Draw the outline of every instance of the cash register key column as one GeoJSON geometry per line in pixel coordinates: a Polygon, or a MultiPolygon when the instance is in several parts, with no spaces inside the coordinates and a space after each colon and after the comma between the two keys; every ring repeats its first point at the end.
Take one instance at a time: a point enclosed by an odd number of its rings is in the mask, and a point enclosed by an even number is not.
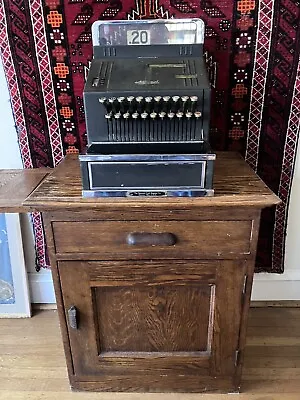
{"type": "Polygon", "coordinates": [[[181,111],[185,113],[187,111],[187,107],[189,98],[189,96],[183,96],[181,97],[182,103],[182,109],[181,111]]]}
{"type": "Polygon", "coordinates": [[[125,97],[121,96],[117,98],[117,99],[119,106],[119,113],[120,111],[122,115],[123,114],[125,113],[125,97]]]}
{"type": "Polygon", "coordinates": [[[162,97],[160,96],[155,96],[154,99],[154,107],[153,112],[158,113],[159,113],[159,112],[161,108],[161,101],[162,97]]]}
{"type": "Polygon", "coordinates": [[[192,96],[190,97],[191,105],[191,109],[188,111],[195,112],[197,106],[198,96],[192,96]]]}
{"type": "Polygon", "coordinates": [[[174,104],[173,103],[174,108],[173,106],[174,109],[171,111],[177,111],[178,109],[177,110],[178,104],[179,99],[180,101],[180,96],[174,96],[173,95],[172,100],[174,104]]]}
{"type": "Polygon", "coordinates": [[[133,113],[134,111],[133,100],[134,102],[134,96],[128,96],[127,98],[128,106],[128,110],[126,110],[130,113],[133,113]]]}
{"type": "Polygon", "coordinates": [[[137,110],[135,110],[141,114],[143,111],[143,96],[137,96],[135,100],[136,100],[137,106],[137,110]]]}
{"type": "Polygon", "coordinates": [[[149,97],[145,97],[145,112],[150,113],[152,112],[150,111],[153,111],[152,101],[152,97],[148,96],[149,97]]]}
{"type": "Polygon", "coordinates": [[[155,96],[154,99],[155,103],[159,104],[162,98],[161,96],[155,96]]]}

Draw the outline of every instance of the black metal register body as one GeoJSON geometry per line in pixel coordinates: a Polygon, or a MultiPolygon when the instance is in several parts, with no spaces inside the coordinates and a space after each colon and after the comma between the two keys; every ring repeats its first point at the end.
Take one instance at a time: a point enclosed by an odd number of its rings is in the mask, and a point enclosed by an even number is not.
{"type": "Polygon", "coordinates": [[[94,54],[84,91],[84,96],[88,141],[87,153],[80,156],[84,197],[120,196],[213,196],[212,178],[215,155],[211,153],[209,142],[210,88],[203,57],[204,23],[200,19],[178,20],[120,21],[108,22],[98,21],[94,23],[92,32],[94,49],[94,54]]]}

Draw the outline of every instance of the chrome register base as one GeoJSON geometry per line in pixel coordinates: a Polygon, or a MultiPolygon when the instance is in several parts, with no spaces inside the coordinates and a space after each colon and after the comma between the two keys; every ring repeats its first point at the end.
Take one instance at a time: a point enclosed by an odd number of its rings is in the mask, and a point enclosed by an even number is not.
{"type": "Polygon", "coordinates": [[[213,196],[214,192],[212,183],[215,154],[210,153],[200,154],[187,153],[183,154],[145,154],[88,154],[79,156],[83,185],[83,189],[82,193],[83,197],[195,197],[213,196]]]}
{"type": "Polygon", "coordinates": [[[105,190],[105,188],[99,190],[82,190],[82,196],[86,198],[116,197],[207,197],[215,195],[213,189],[190,189],[175,190],[177,189],[159,190],[154,188],[151,190],[129,189],[131,190],[105,190]]]}

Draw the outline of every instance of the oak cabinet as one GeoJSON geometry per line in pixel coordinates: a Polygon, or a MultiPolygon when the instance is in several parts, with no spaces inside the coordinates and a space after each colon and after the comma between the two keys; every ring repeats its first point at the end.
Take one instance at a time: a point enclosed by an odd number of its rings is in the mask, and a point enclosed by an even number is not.
{"type": "Polygon", "coordinates": [[[234,392],[240,390],[243,358],[261,209],[278,203],[279,199],[272,193],[236,153],[219,153],[216,160],[214,182],[215,196],[211,198],[107,199],[82,199],[81,194],[81,183],[78,159],[69,155],[54,171],[28,172],[23,171],[0,175],[0,209],[26,212],[34,210],[42,212],[56,296],[62,336],[71,387],[75,390],[108,391],[195,392],[234,392]],[[12,182],[17,176],[19,187],[17,193],[12,182]]]}
{"type": "Polygon", "coordinates": [[[158,206],[153,210],[143,210],[143,203],[137,213],[126,206],[114,212],[109,208],[95,212],[80,210],[75,213],[66,213],[60,210],[44,213],[45,226],[50,250],[54,280],[57,296],[62,298],[60,312],[62,329],[66,337],[71,385],[74,389],[91,390],[141,391],[184,391],[194,392],[215,391],[230,392],[239,390],[242,357],[245,335],[245,320],[248,310],[259,221],[260,210],[236,206],[234,212],[226,207],[198,210],[193,215],[193,208],[178,213],[158,206]]]}

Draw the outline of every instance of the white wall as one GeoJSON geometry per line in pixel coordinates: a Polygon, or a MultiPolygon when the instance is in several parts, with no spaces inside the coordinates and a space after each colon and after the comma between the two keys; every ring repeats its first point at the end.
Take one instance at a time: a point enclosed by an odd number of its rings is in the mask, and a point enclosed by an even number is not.
{"type": "MultiPolygon", "coordinates": [[[[291,195],[287,234],[286,249],[285,272],[283,275],[271,274],[255,274],[252,300],[300,300],[300,224],[297,222],[300,221],[300,185],[300,145],[297,154],[296,166],[291,195]]],[[[21,168],[22,164],[17,141],[17,137],[9,101],[9,96],[3,71],[2,65],[0,62],[0,119],[1,123],[0,132],[0,168],[21,168]]],[[[26,263],[28,272],[31,291],[31,301],[37,303],[51,303],[55,302],[53,288],[50,271],[43,270],[37,274],[35,270],[34,249],[33,233],[27,216],[22,217],[22,228],[23,232],[26,263]]]]}
{"type": "Polygon", "coordinates": [[[252,295],[253,300],[300,300],[300,223],[299,225],[300,217],[300,142],[297,151],[296,161],[289,208],[287,230],[286,246],[285,251],[285,271],[283,275],[273,274],[256,274],[255,277],[252,295]]]}

